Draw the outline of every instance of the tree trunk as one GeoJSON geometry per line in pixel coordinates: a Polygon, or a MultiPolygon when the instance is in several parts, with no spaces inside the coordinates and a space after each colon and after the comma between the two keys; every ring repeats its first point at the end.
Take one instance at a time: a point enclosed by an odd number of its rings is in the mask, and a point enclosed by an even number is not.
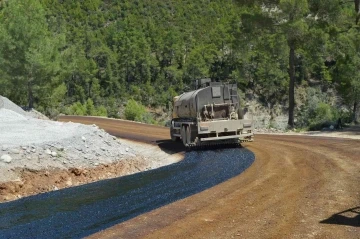
{"type": "Polygon", "coordinates": [[[355,5],[356,17],[356,25],[358,24],[360,17],[360,0],[354,0],[355,5]]]}
{"type": "Polygon", "coordinates": [[[359,123],[357,113],[358,106],[358,102],[356,101],[354,102],[353,111],[353,121],[355,124],[359,123]]]}
{"type": "Polygon", "coordinates": [[[33,107],[33,101],[34,101],[33,97],[32,82],[31,78],[29,78],[28,81],[28,105],[29,109],[32,109],[33,107]]]}
{"type": "Polygon", "coordinates": [[[290,128],[294,128],[294,117],[295,99],[295,95],[294,97],[295,91],[295,48],[293,43],[289,43],[290,50],[289,55],[289,75],[290,79],[289,88],[289,115],[288,124],[290,128]]]}

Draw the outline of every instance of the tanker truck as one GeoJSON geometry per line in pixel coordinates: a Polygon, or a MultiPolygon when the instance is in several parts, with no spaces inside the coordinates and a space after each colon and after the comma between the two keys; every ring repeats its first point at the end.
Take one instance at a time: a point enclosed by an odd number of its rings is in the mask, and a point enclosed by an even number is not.
{"type": "Polygon", "coordinates": [[[233,84],[217,82],[212,82],[211,79],[201,79],[195,81],[195,90],[193,91],[184,93],[179,96],[174,97],[173,104],[173,109],[170,130],[170,136],[173,141],[182,141],[185,147],[199,146],[217,144],[238,144],[245,141],[253,141],[254,132],[253,131],[254,128],[252,119],[244,119],[243,112],[241,108],[240,101],[237,90],[237,85],[233,84]]]}

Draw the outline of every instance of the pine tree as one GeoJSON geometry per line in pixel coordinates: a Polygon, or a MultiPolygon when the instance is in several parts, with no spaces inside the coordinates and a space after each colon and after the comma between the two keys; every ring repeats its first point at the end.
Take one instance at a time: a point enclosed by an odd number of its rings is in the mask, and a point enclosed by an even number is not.
{"type": "Polygon", "coordinates": [[[54,37],[48,29],[44,9],[38,0],[33,0],[25,1],[16,0],[7,2],[0,16],[0,30],[1,34],[0,41],[0,57],[2,65],[1,68],[10,85],[8,95],[17,102],[21,104],[27,103],[29,108],[33,108],[35,99],[45,97],[43,93],[44,89],[47,84],[51,84],[52,77],[56,76],[59,70],[59,53],[57,48],[60,44],[60,38],[54,37]],[[27,95],[27,99],[23,96],[27,95]]]}

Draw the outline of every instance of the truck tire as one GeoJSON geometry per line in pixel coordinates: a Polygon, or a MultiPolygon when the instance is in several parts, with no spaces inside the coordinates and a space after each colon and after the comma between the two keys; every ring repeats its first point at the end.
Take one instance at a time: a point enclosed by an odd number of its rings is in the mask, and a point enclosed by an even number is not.
{"type": "Polygon", "coordinates": [[[186,127],[187,126],[182,126],[181,131],[181,135],[182,141],[185,147],[186,145],[187,147],[187,135],[186,130],[187,132],[186,127]]]}
{"type": "Polygon", "coordinates": [[[180,138],[176,136],[174,136],[175,131],[171,126],[170,128],[170,136],[172,141],[175,142],[180,140],[180,138]]]}
{"type": "Polygon", "coordinates": [[[193,141],[191,135],[192,137],[191,132],[191,128],[190,124],[187,128],[186,126],[186,142],[187,144],[191,144],[192,142],[193,141]]]}

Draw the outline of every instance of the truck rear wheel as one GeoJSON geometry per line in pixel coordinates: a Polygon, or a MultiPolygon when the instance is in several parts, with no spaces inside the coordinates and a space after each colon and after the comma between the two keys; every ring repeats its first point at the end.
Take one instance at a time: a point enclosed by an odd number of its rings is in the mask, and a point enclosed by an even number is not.
{"type": "Polygon", "coordinates": [[[170,134],[171,140],[175,142],[180,140],[180,138],[176,136],[174,136],[175,132],[175,131],[171,126],[170,129],[170,134]]]}
{"type": "Polygon", "coordinates": [[[188,138],[187,133],[187,128],[189,127],[185,126],[182,126],[181,131],[181,135],[182,141],[185,147],[186,145],[187,147],[187,136],[188,138]]]}
{"type": "Polygon", "coordinates": [[[190,124],[187,128],[186,126],[186,142],[187,144],[191,144],[193,140],[191,138],[191,127],[190,124]]]}

